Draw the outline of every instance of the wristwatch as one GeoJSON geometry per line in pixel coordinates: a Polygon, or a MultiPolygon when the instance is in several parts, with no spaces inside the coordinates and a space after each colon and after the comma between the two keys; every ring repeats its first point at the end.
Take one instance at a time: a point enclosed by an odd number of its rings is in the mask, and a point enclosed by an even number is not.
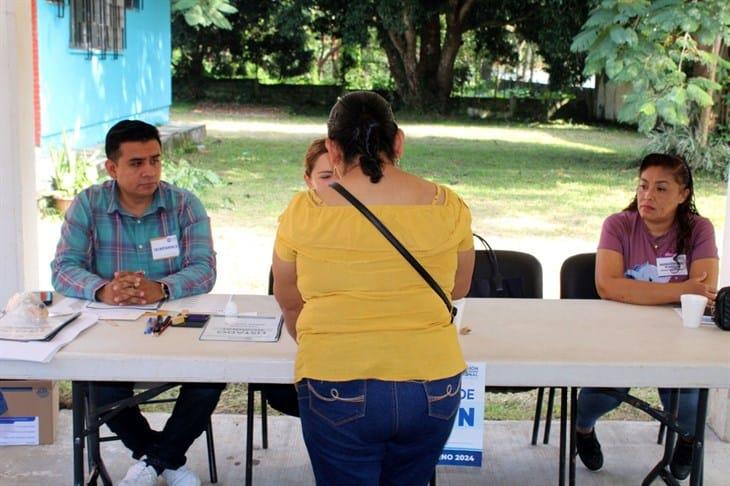
{"type": "Polygon", "coordinates": [[[159,282],[160,284],[161,292],[163,296],[162,301],[168,300],[170,297],[170,295],[168,287],[164,282],[159,282]]]}

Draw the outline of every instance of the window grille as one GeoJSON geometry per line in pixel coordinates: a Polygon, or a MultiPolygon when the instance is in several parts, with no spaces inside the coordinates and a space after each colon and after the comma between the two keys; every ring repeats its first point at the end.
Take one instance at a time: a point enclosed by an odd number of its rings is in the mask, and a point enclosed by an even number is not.
{"type": "Polygon", "coordinates": [[[65,0],[47,0],[48,3],[56,4],[57,8],[57,16],[62,19],[65,15],[65,0]]]}
{"type": "Polygon", "coordinates": [[[86,50],[88,59],[95,54],[104,59],[109,52],[116,58],[124,49],[126,36],[125,19],[125,9],[129,3],[135,3],[135,0],[70,0],[70,20],[71,24],[70,35],[70,44],[72,48],[86,50]]]}

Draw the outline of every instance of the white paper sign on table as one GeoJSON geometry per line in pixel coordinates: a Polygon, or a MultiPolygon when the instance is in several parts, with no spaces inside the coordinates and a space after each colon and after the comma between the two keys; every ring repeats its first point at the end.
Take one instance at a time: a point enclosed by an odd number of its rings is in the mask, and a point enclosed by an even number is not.
{"type": "Polygon", "coordinates": [[[236,317],[212,316],[200,336],[200,340],[241,341],[266,342],[274,342],[279,340],[283,321],[282,314],[274,316],[244,316],[240,315],[236,317]]]}

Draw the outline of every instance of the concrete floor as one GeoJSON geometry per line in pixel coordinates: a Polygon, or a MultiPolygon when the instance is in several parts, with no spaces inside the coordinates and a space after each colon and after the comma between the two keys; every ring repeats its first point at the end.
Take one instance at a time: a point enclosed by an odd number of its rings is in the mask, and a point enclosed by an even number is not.
{"type": "MultiPolygon", "coordinates": [[[[481,468],[438,468],[438,486],[497,485],[506,486],[556,485],[558,477],[558,429],[555,423],[549,445],[529,446],[531,423],[510,421],[490,422],[485,424],[485,465],[481,468]]],[[[655,443],[657,424],[649,422],[615,422],[603,421],[597,428],[605,456],[604,470],[592,474],[579,464],[577,468],[577,485],[637,485],[660,457],[663,450],[655,443]]],[[[50,446],[14,447],[0,447],[0,486],[55,486],[72,484],[71,415],[65,410],[60,413],[56,443],[50,446]]],[[[263,486],[313,485],[314,481],[297,420],[289,417],[270,417],[269,449],[261,450],[259,429],[254,444],[254,485],[263,486]]],[[[244,442],[245,416],[217,414],[212,418],[220,486],[244,484],[244,442]]],[[[705,486],[727,485],[730,475],[730,444],[722,442],[708,429],[705,462],[705,486]]],[[[117,441],[103,444],[102,453],[112,478],[118,481],[133,462],[125,448],[117,441]]],[[[209,484],[205,442],[202,437],[193,446],[188,456],[188,465],[200,475],[204,484],[209,484]]],[[[149,414],[152,426],[160,426],[167,414],[149,414]]]]}

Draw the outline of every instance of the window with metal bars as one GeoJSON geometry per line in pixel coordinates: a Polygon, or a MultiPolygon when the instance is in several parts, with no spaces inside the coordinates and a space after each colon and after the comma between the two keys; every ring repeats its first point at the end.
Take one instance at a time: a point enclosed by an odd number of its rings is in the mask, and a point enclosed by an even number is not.
{"type": "Polygon", "coordinates": [[[110,52],[115,58],[125,47],[125,8],[139,8],[141,2],[132,0],[70,0],[70,44],[72,48],[86,50],[88,58],[96,54],[103,58],[110,52]]]}

